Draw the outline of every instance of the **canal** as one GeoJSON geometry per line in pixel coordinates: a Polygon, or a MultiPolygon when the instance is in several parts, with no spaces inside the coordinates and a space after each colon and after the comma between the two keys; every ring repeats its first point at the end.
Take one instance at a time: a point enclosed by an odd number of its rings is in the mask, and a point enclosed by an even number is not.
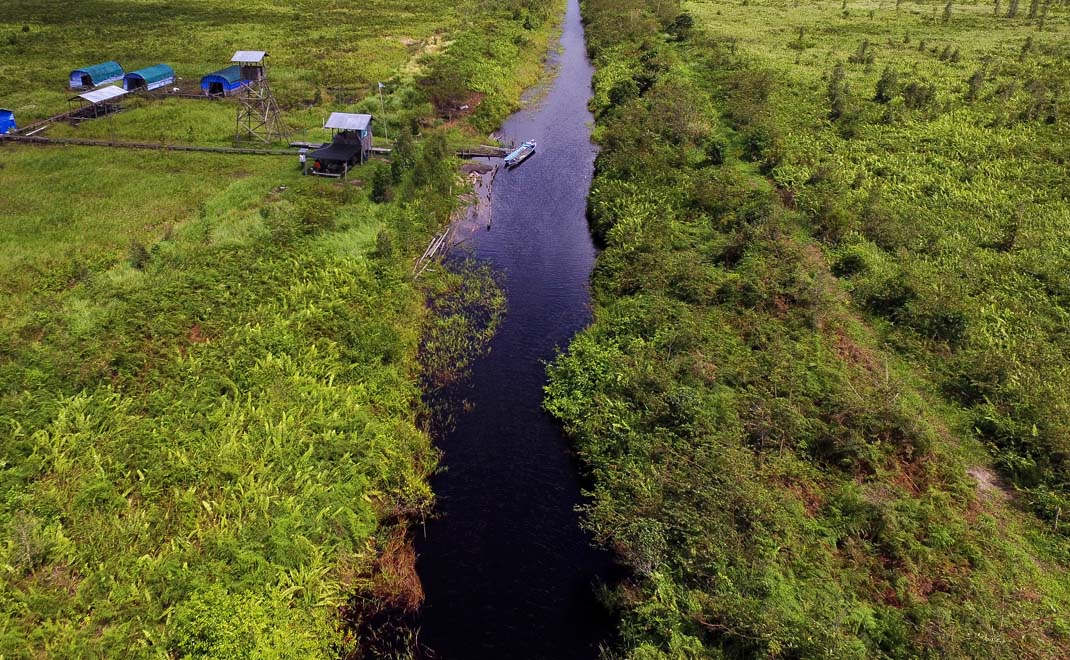
{"type": "Polygon", "coordinates": [[[443,470],[432,479],[439,515],[416,533],[418,569],[426,594],[419,640],[443,660],[516,659],[594,659],[611,626],[594,594],[611,566],[609,554],[592,547],[589,535],[580,528],[581,480],[561,427],[542,410],[545,363],[590,321],[589,279],[596,255],[584,213],[596,153],[589,137],[593,118],[587,108],[593,70],[587,58],[578,0],[569,0],[558,50],[551,55],[554,76],[527,107],[510,117],[501,129],[502,138],[516,144],[534,138],[539,144],[536,154],[514,170],[497,172],[489,197],[489,216],[481,225],[462,227],[465,250],[500,273],[509,308],[488,353],[474,363],[470,379],[438,395],[464,403],[452,426],[435,439],[443,452],[443,470]]]}

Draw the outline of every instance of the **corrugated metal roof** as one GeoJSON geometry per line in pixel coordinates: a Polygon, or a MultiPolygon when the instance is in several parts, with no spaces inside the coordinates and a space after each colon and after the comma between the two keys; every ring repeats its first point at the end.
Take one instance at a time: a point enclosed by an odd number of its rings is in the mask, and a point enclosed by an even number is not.
{"type": "Polygon", "coordinates": [[[236,51],[231,61],[239,63],[260,63],[268,54],[263,51],[236,51]]]}
{"type": "Polygon", "coordinates": [[[120,78],[124,75],[124,70],[116,61],[110,61],[78,69],[71,72],[72,74],[79,73],[89,75],[94,82],[98,84],[103,81],[120,78]]]}
{"type": "Polygon", "coordinates": [[[330,116],[324,125],[324,128],[328,128],[346,130],[366,130],[373,117],[368,114],[363,114],[332,112],[330,116]]]}
{"type": "Polygon", "coordinates": [[[162,63],[134,71],[126,74],[128,76],[138,76],[150,83],[156,82],[174,77],[174,72],[173,68],[166,64],[162,63]]]}
{"type": "Polygon", "coordinates": [[[109,85],[109,86],[80,94],[77,97],[95,104],[105,101],[127,94],[127,91],[115,85],[109,85]]]}
{"type": "Polygon", "coordinates": [[[235,83],[241,81],[241,67],[238,65],[234,65],[207,75],[204,78],[215,76],[223,78],[229,83],[235,83]]]}

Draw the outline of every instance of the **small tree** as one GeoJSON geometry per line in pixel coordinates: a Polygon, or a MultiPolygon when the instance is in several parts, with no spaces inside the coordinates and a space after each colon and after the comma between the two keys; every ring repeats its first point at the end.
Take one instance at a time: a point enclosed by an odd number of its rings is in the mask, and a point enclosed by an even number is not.
{"type": "Polygon", "coordinates": [[[835,121],[844,115],[846,109],[848,89],[844,65],[838,62],[829,78],[827,94],[830,106],[829,118],[835,121]]]}
{"type": "Polygon", "coordinates": [[[725,161],[728,149],[728,145],[724,139],[719,136],[711,136],[706,140],[704,149],[707,162],[713,165],[722,165],[725,161]]]}
{"type": "Polygon", "coordinates": [[[694,26],[694,20],[691,14],[685,12],[678,15],[669,26],[667,31],[679,41],[684,41],[690,37],[694,26]]]}
{"type": "Polygon", "coordinates": [[[1037,28],[1038,31],[1043,31],[1047,15],[1051,4],[1051,0],[1044,0],[1040,13],[1039,20],[1037,28]]]}
{"type": "Polygon", "coordinates": [[[868,39],[864,39],[860,43],[855,53],[848,57],[848,61],[851,63],[866,63],[870,54],[869,49],[870,45],[868,39]]]}
{"type": "Polygon", "coordinates": [[[1027,16],[1028,19],[1033,19],[1037,18],[1038,14],[1039,4],[1039,0],[1031,0],[1027,16]]]}
{"type": "Polygon", "coordinates": [[[978,99],[984,82],[984,73],[981,69],[975,71],[967,81],[968,88],[966,96],[967,100],[972,102],[978,99]]]}
{"type": "Polygon", "coordinates": [[[412,135],[404,125],[399,131],[398,136],[395,140],[393,149],[391,155],[391,165],[390,170],[393,183],[400,182],[404,172],[412,168],[415,163],[415,150],[412,135]]]}
{"type": "Polygon", "coordinates": [[[1033,38],[1030,34],[1025,41],[1019,55],[1019,62],[1024,62],[1027,56],[1032,52],[1033,48],[1033,38]]]}
{"type": "Polygon", "coordinates": [[[1014,18],[1017,16],[1019,8],[1019,0],[1010,0],[1008,10],[1005,18],[1014,18]]]}
{"type": "Polygon", "coordinates": [[[942,18],[942,23],[949,23],[952,15],[952,0],[948,0],[944,7],[942,18]]]}
{"type": "Polygon", "coordinates": [[[371,198],[375,203],[382,203],[388,201],[391,197],[390,185],[391,183],[391,174],[388,168],[384,167],[377,167],[374,172],[372,177],[371,198]]]}
{"type": "Polygon", "coordinates": [[[904,101],[905,105],[910,108],[920,108],[929,105],[935,98],[936,89],[934,85],[927,83],[912,81],[903,89],[904,101]]]}
{"type": "Polygon", "coordinates": [[[898,92],[898,74],[890,67],[885,67],[876,85],[876,92],[874,98],[876,102],[884,104],[890,102],[898,92]]]}
{"type": "Polygon", "coordinates": [[[375,250],[376,256],[388,259],[394,255],[394,237],[388,229],[384,228],[379,230],[376,237],[376,246],[375,250]]]}
{"type": "Polygon", "coordinates": [[[608,96],[610,102],[614,105],[621,105],[632,99],[639,97],[639,86],[633,78],[627,78],[617,82],[610,88],[608,96]]]}

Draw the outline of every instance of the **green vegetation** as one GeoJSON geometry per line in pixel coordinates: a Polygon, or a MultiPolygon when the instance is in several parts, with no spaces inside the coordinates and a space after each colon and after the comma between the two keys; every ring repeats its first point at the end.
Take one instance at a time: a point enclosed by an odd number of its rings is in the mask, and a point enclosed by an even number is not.
{"type": "MultiPolygon", "coordinates": [[[[166,5],[146,0],[115,6],[89,2],[70,7],[18,1],[0,20],[0,52],[0,96],[22,123],[64,110],[68,69],[112,56],[129,67],[167,60],[184,76],[216,69],[238,47],[262,47],[272,53],[270,74],[291,126],[315,126],[329,109],[377,109],[373,80],[390,81],[388,115],[401,157],[356,169],[347,182],[301,176],[295,159],[0,144],[0,279],[0,657],[135,657],[290,658],[405,655],[411,640],[397,622],[421,602],[406,525],[432,500],[425,478],[437,461],[422,422],[420,353],[434,371],[456,366],[492,328],[502,303],[490,281],[441,273],[414,283],[411,262],[449,218],[463,189],[448,141],[477,139],[481,127],[500,121],[539,71],[555,5],[549,2],[447,3],[254,3],[230,10],[210,1],[166,5]],[[469,113],[446,123],[433,102],[443,76],[480,93],[475,75],[503,83],[469,113]],[[456,44],[475,44],[486,50],[475,69],[456,44]],[[353,85],[352,104],[333,88],[353,85]],[[464,316],[474,305],[482,318],[464,316]]],[[[113,122],[116,137],[225,145],[232,136],[234,106],[228,102],[137,100],[113,122]]],[[[112,127],[102,120],[50,127],[48,134],[107,137],[112,127]]]]}
{"type": "Polygon", "coordinates": [[[1067,87],[1070,76],[1065,5],[993,11],[990,4],[756,1],[675,3],[667,0],[584,0],[589,45],[595,64],[596,137],[602,147],[590,201],[591,226],[605,246],[594,275],[596,321],[552,367],[546,407],[565,422],[594,478],[588,526],[627,561],[634,574],[611,595],[620,612],[624,657],[1064,657],[1070,653],[1070,542],[1066,535],[1070,474],[1066,398],[1070,385],[1067,258],[1070,241],[1067,87]]]}

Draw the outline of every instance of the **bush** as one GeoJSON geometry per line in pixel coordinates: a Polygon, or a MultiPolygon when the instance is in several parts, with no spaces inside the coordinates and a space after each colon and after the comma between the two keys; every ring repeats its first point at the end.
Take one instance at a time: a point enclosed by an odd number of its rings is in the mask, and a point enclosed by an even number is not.
{"type": "Polygon", "coordinates": [[[898,74],[890,67],[886,67],[883,71],[876,85],[876,90],[874,100],[879,103],[885,104],[891,101],[896,95],[898,91],[898,74]]]}
{"type": "Polygon", "coordinates": [[[719,136],[712,136],[706,139],[704,147],[706,162],[712,165],[720,165],[724,164],[727,154],[729,146],[727,141],[723,138],[719,136]]]}
{"type": "Polygon", "coordinates": [[[619,106],[639,96],[639,85],[633,78],[627,78],[617,82],[610,88],[609,95],[609,100],[612,105],[619,106]]]}
{"type": "Polygon", "coordinates": [[[922,108],[929,105],[934,101],[936,93],[936,88],[934,84],[917,81],[912,81],[903,88],[904,103],[908,107],[914,109],[922,108]]]}
{"type": "Polygon", "coordinates": [[[370,194],[372,200],[377,203],[382,203],[390,201],[393,197],[391,189],[391,168],[383,166],[375,169],[372,176],[372,184],[370,194]]]}

